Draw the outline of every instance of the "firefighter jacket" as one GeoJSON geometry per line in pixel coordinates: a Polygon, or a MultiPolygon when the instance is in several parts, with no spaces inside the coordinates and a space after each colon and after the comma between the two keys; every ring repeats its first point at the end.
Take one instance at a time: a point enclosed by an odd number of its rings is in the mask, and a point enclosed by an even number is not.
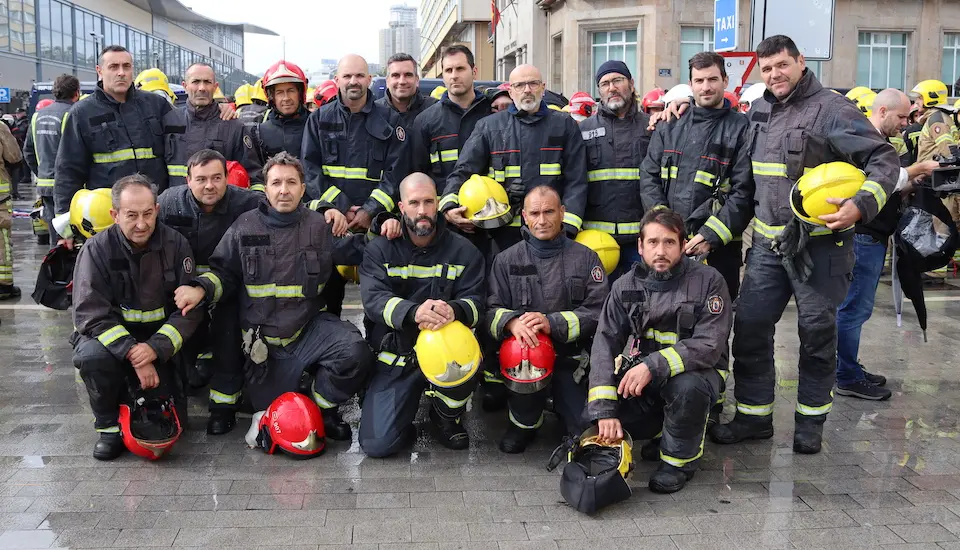
{"type": "Polygon", "coordinates": [[[118,102],[103,91],[101,83],[91,96],[74,104],[69,112],[64,126],[56,160],[54,193],[56,213],[61,214],[68,211],[73,195],[80,189],[110,188],[120,178],[137,173],[147,176],[161,192],[166,189],[168,180],[165,158],[165,143],[162,121],[172,107],[167,100],[154,93],[140,91],[133,87],[128,90],[125,102],[118,102]]]}
{"type": "Polygon", "coordinates": [[[641,166],[642,199],[646,210],[662,205],[667,206],[684,218],[688,237],[700,233],[714,250],[742,235],[753,215],[754,186],[749,147],[749,124],[746,117],[730,109],[725,103],[720,108],[710,109],[693,105],[690,113],[675,120],[658,125],[652,137],[648,153],[641,166]]]}
{"type": "Polygon", "coordinates": [[[527,312],[539,312],[546,316],[550,326],[550,335],[559,356],[572,356],[587,348],[594,333],[603,303],[609,291],[609,283],[598,256],[594,251],[568,238],[563,232],[551,241],[538,241],[526,227],[521,228],[523,240],[495,257],[488,283],[486,328],[496,342],[512,336],[505,325],[527,312]]]}
{"type": "Polygon", "coordinates": [[[447,179],[441,200],[441,211],[445,212],[459,206],[458,192],[462,184],[473,174],[489,175],[502,184],[507,192],[514,217],[513,225],[520,225],[522,202],[528,191],[540,185],[547,185],[557,190],[566,209],[564,224],[568,232],[575,235],[581,228],[587,197],[586,162],[584,142],[578,125],[568,114],[548,109],[543,101],[536,113],[526,113],[511,105],[508,109],[484,118],[479,122],[461,151],[455,169],[447,179]]]}
{"type": "Polygon", "coordinates": [[[23,150],[23,158],[36,176],[38,193],[42,196],[52,197],[54,192],[54,184],[55,164],[63,127],[67,120],[67,114],[74,103],[66,100],[58,100],[46,108],[33,114],[23,150]]]}
{"type": "Polygon", "coordinates": [[[475,97],[469,108],[465,110],[451,100],[445,92],[437,103],[426,109],[418,116],[411,132],[412,171],[426,173],[432,177],[438,190],[444,189],[447,178],[454,169],[459,158],[459,154],[467,140],[472,134],[479,120],[491,114],[491,102],[479,89],[474,89],[475,97]]]}
{"type": "Polygon", "coordinates": [[[352,206],[361,206],[373,219],[380,213],[394,211],[400,181],[409,174],[409,153],[406,146],[407,130],[399,124],[399,115],[390,109],[375,104],[372,95],[368,92],[366,105],[356,114],[338,100],[324,105],[308,117],[303,139],[301,159],[304,166],[308,198],[322,200],[335,205],[338,210],[345,212],[352,206]]]}
{"type": "Polygon", "coordinates": [[[212,149],[223,155],[227,161],[238,161],[247,171],[252,187],[262,182],[261,166],[251,138],[245,134],[243,124],[238,120],[221,120],[219,105],[215,103],[198,108],[189,104],[172,110],[162,119],[165,133],[165,156],[167,167],[169,187],[184,185],[186,181],[188,160],[194,154],[203,149],[212,149]]]}
{"type": "Polygon", "coordinates": [[[130,349],[139,342],[145,342],[155,351],[161,363],[170,360],[192,335],[203,319],[204,310],[194,308],[184,317],[174,303],[174,291],[180,286],[188,283],[195,275],[195,266],[191,250],[185,238],[159,222],[144,248],[133,248],[117,224],[89,239],[80,250],[74,271],[73,286],[73,318],[77,333],[84,338],[97,339],[119,362],[124,362],[130,349]]]}
{"type": "Polygon", "coordinates": [[[415,94],[411,103],[407,111],[401,113],[393,106],[389,89],[385,89],[385,96],[375,101],[375,104],[389,109],[399,116],[399,125],[409,131],[413,128],[415,119],[426,109],[437,103],[437,99],[430,96],[426,96],[419,91],[415,94]]]}
{"type": "Polygon", "coordinates": [[[907,126],[903,131],[903,140],[907,155],[907,164],[908,166],[916,163],[918,159],[918,144],[922,129],[923,129],[923,122],[917,121],[907,126]]]}
{"type": "Polygon", "coordinates": [[[238,119],[242,122],[245,128],[249,131],[263,120],[263,116],[269,109],[268,105],[250,104],[239,107],[237,110],[238,119]]]}
{"type": "Polygon", "coordinates": [[[263,113],[260,123],[254,126],[251,132],[255,142],[261,163],[265,164],[268,159],[281,152],[286,152],[295,157],[300,157],[305,127],[310,113],[305,107],[301,106],[293,115],[285,116],[275,109],[271,109],[263,113]]]}
{"type": "MultiPolygon", "coordinates": [[[[841,161],[851,163],[865,172],[867,179],[852,199],[860,211],[863,223],[869,222],[880,210],[894,191],[899,175],[899,160],[896,153],[851,101],[822,87],[810,70],[805,70],[795,89],[784,101],[780,101],[768,91],[751,108],[749,114],[753,143],[751,156],[755,186],[755,241],[767,245],[781,233],[784,227],[794,216],[791,207],[791,189],[804,171],[828,162],[841,161]]],[[[824,226],[811,231],[812,236],[832,235],[833,231],[824,226]]]]}
{"type": "Polygon", "coordinates": [[[0,124],[0,149],[2,149],[2,158],[3,162],[0,162],[0,204],[9,199],[11,192],[11,177],[7,165],[13,166],[22,160],[22,155],[21,148],[9,129],[6,124],[0,124]]]}
{"type": "Polygon", "coordinates": [[[733,323],[732,305],[724,278],[713,268],[685,257],[672,270],[672,277],[665,280],[657,279],[643,261],[636,263],[631,271],[616,281],[603,306],[591,351],[587,416],[591,421],[617,417],[619,381],[623,373],[615,373],[615,361],[619,355],[642,358],[652,374],[654,381],[667,379],[688,371],[715,368],[726,371],[728,339],[733,323]]]}
{"type": "Polygon", "coordinates": [[[957,145],[960,140],[956,120],[954,114],[934,107],[929,109],[921,118],[922,126],[917,142],[917,161],[934,160],[934,156],[951,157],[950,145],[957,145]]]}
{"type": "Polygon", "coordinates": [[[650,143],[649,116],[638,109],[636,102],[630,102],[629,110],[622,119],[605,106],[601,106],[597,114],[582,121],[579,125],[586,148],[588,193],[583,228],[599,230],[612,235],[621,243],[634,246],[639,235],[640,221],[644,213],[641,197],[639,168],[645,157],[650,143]]]}

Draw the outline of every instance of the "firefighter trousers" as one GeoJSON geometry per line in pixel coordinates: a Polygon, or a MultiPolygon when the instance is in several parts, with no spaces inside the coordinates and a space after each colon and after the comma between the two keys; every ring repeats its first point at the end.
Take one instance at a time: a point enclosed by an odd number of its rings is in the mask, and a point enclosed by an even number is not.
{"type": "Polygon", "coordinates": [[[508,387],[508,418],[511,423],[523,429],[537,429],[542,425],[544,407],[548,396],[553,395],[554,409],[564,422],[566,434],[577,437],[585,428],[583,414],[587,396],[586,375],[578,382],[573,378],[579,365],[579,360],[566,357],[558,357],[551,380],[548,386],[534,393],[524,394],[511,391],[508,387]]]}
{"type": "Polygon", "coordinates": [[[12,230],[12,212],[13,202],[7,194],[7,200],[0,203],[0,285],[13,285],[13,264],[12,241],[11,228],[12,230]]]}
{"type": "Polygon", "coordinates": [[[707,257],[706,261],[707,265],[713,267],[720,273],[727,285],[732,300],[736,300],[740,286],[740,272],[742,265],[742,241],[735,240],[711,252],[707,257]]]}
{"type": "Polygon", "coordinates": [[[241,349],[242,344],[241,331],[239,320],[239,302],[234,299],[220,301],[209,313],[207,322],[190,339],[198,344],[190,347],[197,349],[204,346],[207,353],[200,354],[192,353],[186,357],[196,360],[209,358],[212,368],[209,379],[209,410],[221,409],[228,410],[236,410],[242,391],[244,379],[243,369],[244,359],[241,349]]]}

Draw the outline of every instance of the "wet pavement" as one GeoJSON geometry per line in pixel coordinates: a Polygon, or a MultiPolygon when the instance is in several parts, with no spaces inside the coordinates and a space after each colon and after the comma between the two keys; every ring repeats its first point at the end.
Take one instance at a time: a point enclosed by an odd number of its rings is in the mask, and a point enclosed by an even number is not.
{"type": "MultiPolygon", "coordinates": [[[[16,279],[25,296],[17,303],[0,302],[0,548],[102,548],[129,547],[441,549],[584,548],[836,548],[899,547],[960,549],[960,374],[957,369],[960,332],[960,291],[953,288],[927,293],[930,315],[929,342],[924,344],[909,302],[905,303],[904,328],[897,329],[888,285],[881,284],[875,316],[866,326],[860,357],[869,370],[887,375],[895,396],[885,403],[838,397],[826,425],[824,449],[818,456],[795,455],[791,450],[797,375],[796,309],[790,306],[778,326],[776,435],[770,440],[723,447],[707,442],[699,474],[681,493],[665,496],[650,493],[645,482],[655,464],[639,462],[632,480],[633,498],[588,518],[565,505],[558,491],[559,476],[544,469],[557,437],[557,420],[550,417],[538,441],[522,456],[499,453],[495,442],[506,427],[504,415],[481,413],[477,402],[466,420],[473,440],[469,452],[446,451],[422,434],[411,451],[389,459],[367,459],[355,443],[331,442],[325,456],[304,462],[247,449],[242,439],[246,420],[228,436],[206,436],[204,399],[193,400],[188,431],[167,458],[154,464],[129,455],[106,464],[90,457],[95,436],[85,390],[77,379],[67,339],[72,329],[70,315],[37,307],[29,297],[44,248],[34,244],[27,219],[15,222],[16,279]]],[[[348,296],[352,320],[359,320],[355,287],[348,296]]],[[[359,413],[353,402],[344,415],[356,427],[359,413]]]]}

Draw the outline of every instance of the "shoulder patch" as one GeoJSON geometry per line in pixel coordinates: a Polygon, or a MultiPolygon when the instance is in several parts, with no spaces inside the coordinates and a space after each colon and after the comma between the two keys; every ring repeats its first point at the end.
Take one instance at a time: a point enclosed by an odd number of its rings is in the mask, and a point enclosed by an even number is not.
{"type": "Polygon", "coordinates": [[[251,137],[248,135],[244,135],[243,138],[243,142],[244,146],[248,149],[253,149],[253,143],[251,137]]]}
{"type": "Polygon", "coordinates": [[[935,133],[940,134],[943,130],[944,124],[940,123],[936,123],[931,125],[931,127],[934,132],[935,133]]]}
{"type": "Polygon", "coordinates": [[[603,281],[605,276],[604,270],[599,266],[595,266],[591,271],[591,276],[594,281],[599,283],[603,281]]]}
{"type": "Polygon", "coordinates": [[[183,263],[183,270],[185,274],[192,274],[194,267],[194,263],[192,258],[188,256],[184,258],[183,263]]]}
{"type": "Polygon", "coordinates": [[[707,307],[709,312],[714,315],[719,315],[723,310],[724,306],[724,302],[722,298],[718,295],[711,295],[707,300],[707,307]]]}
{"type": "Polygon", "coordinates": [[[404,128],[400,126],[396,126],[396,135],[398,140],[402,142],[405,141],[406,134],[404,128]]]}
{"type": "Polygon", "coordinates": [[[589,130],[582,130],[582,139],[585,141],[606,136],[605,127],[600,127],[589,130]]]}

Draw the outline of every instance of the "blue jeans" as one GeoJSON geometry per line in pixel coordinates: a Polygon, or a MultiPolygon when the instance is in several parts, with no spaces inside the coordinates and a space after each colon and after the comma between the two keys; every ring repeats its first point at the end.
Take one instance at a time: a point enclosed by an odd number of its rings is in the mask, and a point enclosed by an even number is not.
{"type": "Polygon", "coordinates": [[[845,385],[864,380],[864,374],[858,362],[858,356],[862,326],[872,315],[878,285],[886,254],[886,242],[880,242],[870,235],[856,234],[854,246],[856,259],[853,272],[853,279],[845,299],[839,309],[837,319],[838,340],[837,367],[837,385],[845,385]]]}

